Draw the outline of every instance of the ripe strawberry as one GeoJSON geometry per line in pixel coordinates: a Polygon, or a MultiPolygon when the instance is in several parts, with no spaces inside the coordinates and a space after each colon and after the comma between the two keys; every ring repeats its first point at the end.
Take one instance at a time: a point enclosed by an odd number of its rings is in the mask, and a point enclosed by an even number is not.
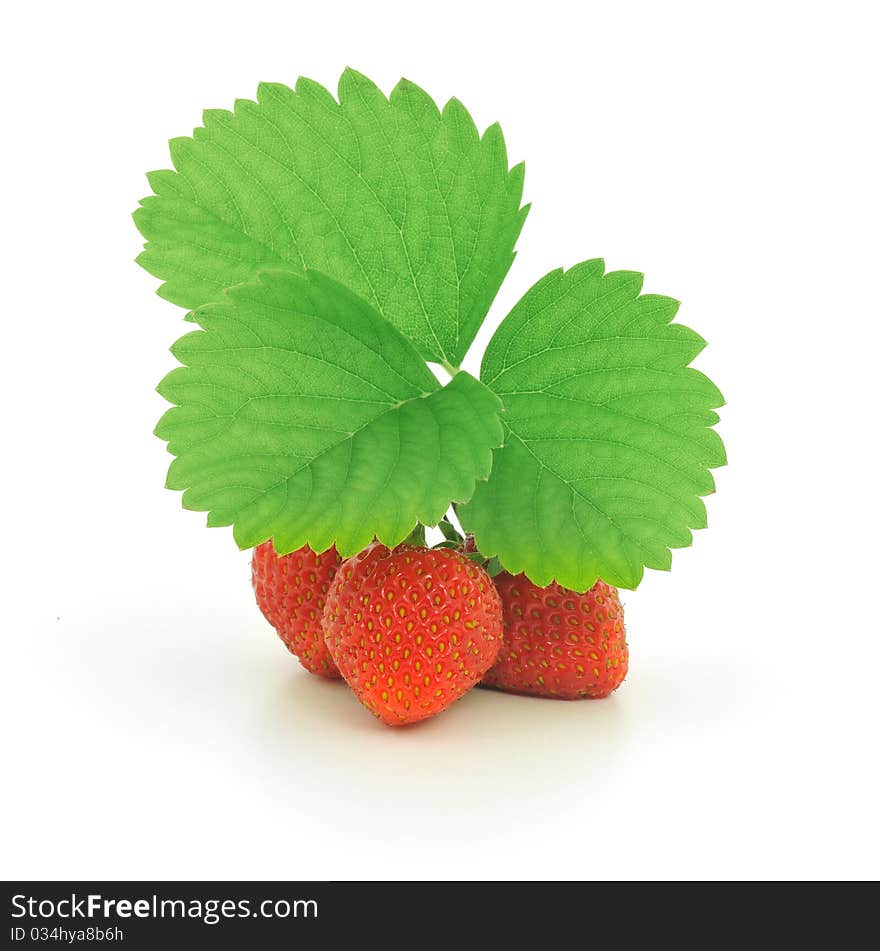
{"type": "Polygon", "coordinates": [[[563,699],[605,698],[622,683],[629,667],[622,608],[616,589],[599,580],[587,593],[580,594],[553,583],[542,589],[522,575],[512,576],[504,571],[494,579],[503,604],[504,636],[498,660],[484,678],[483,684],[511,692],[563,699]]]}
{"type": "Polygon", "coordinates": [[[332,658],[360,701],[387,725],[412,723],[440,713],[479,681],[497,657],[502,631],[501,603],[491,580],[481,567],[451,548],[431,549],[401,545],[391,551],[378,542],[342,564],[328,592],[324,615],[325,638],[332,658]]]}
{"type": "Polygon", "coordinates": [[[340,675],[328,652],[324,641],[321,621],[327,591],[341,561],[335,547],[318,555],[307,545],[285,556],[278,556],[271,541],[267,541],[255,548],[252,560],[252,580],[258,605],[266,618],[275,629],[287,647],[311,673],[337,679],[340,675]]]}

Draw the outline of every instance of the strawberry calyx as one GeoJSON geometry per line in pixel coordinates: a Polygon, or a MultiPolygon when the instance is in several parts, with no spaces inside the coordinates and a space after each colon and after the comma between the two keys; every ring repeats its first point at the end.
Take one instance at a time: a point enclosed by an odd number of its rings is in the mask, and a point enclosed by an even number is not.
{"type": "Polygon", "coordinates": [[[458,551],[470,560],[484,569],[490,577],[494,578],[504,570],[497,557],[487,557],[478,551],[472,534],[463,535],[448,518],[444,517],[437,525],[443,535],[443,540],[431,546],[427,546],[425,531],[425,526],[419,522],[401,544],[412,547],[423,548],[429,547],[433,549],[450,549],[458,551]]]}
{"type": "Polygon", "coordinates": [[[457,546],[460,546],[464,540],[461,534],[449,520],[448,518],[444,517],[437,526],[441,531],[446,542],[452,543],[457,546]]]}
{"type": "Polygon", "coordinates": [[[413,529],[405,539],[400,544],[413,547],[426,547],[425,527],[422,523],[417,522],[413,529]]]}
{"type": "Polygon", "coordinates": [[[454,548],[461,552],[464,556],[484,569],[490,578],[494,578],[504,570],[498,558],[485,556],[478,550],[472,533],[463,537],[447,519],[443,519],[438,526],[444,534],[444,540],[433,547],[438,548],[454,548]]]}
{"type": "Polygon", "coordinates": [[[478,551],[464,552],[465,557],[481,566],[491,578],[495,578],[505,570],[496,556],[488,558],[478,551]]]}

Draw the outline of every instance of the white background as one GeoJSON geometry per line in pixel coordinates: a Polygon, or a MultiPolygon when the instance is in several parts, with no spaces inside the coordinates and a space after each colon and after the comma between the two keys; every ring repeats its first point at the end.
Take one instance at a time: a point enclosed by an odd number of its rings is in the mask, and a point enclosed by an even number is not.
{"type": "Polygon", "coordinates": [[[12,878],[535,878],[878,877],[878,845],[877,397],[878,331],[878,31],[872,3],[315,3],[150,3],[18,4],[6,12],[3,55],[2,238],[2,575],[3,875],[12,878]],[[527,160],[526,199],[534,202],[515,263],[467,366],[514,301],[547,270],[591,257],[646,272],[646,289],[682,299],[680,318],[711,341],[698,363],[728,396],[721,429],[731,457],[709,506],[710,528],[625,600],[632,661],[626,685],[609,701],[566,704],[474,691],[441,717],[418,728],[392,731],[370,718],[344,686],[313,680],[291,659],[253,605],[247,555],[162,488],[168,456],[150,432],[164,405],[152,388],[173,363],[166,349],[184,330],[181,311],[152,294],[158,282],[131,263],[142,245],[128,215],[148,189],[143,172],[168,165],[166,139],[190,132],[204,107],[228,107],[264,79],[291,83],[302,73],[331,86],[347,63],[369,74],[387,92],[403,74],[438,98],[461,97],[481,127],[500,119],[512,161],[527,160]]]}

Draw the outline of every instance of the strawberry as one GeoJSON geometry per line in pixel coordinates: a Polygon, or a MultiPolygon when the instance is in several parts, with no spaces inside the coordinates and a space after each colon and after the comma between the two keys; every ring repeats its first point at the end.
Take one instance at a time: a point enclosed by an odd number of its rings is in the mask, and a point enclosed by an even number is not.
{"type": "Polygon", "coordinates": [[[503,643],[497,661],[484,678],[483,684],[510,692],[562,699],[605,698],[622,683],[629,667],[622,608],[617,590],[600,580],[586,593],[580,594],[553,583],[542,589],[522,575],[513,576],[502,571],[494,580],[502,601],[504,625],[503,643]]]}
{"type": "Polygon", "coordinates": [[[252,560],[252,581],[258,605],[266,619],[275,629],[287,647],[309,672],[330,678],[339,678],[339,673],[328,652],[324,641],[321,621],[327,591],[341,561],[335,547],[318,555],[307,545],[287,555],[278,556],[272,542],[267,541],[255,548],[252,560]]]}
{"type": "Polygon", "coordinates": [[[496,659],[502,635],[501,603],[492,581],[481,567],[451,548],[430,549],[403,544],[393,550],[376,543],[342,564],[328,592],[324,615],[325,638],[331,655],[341,673],[363,705],[387,725],[400,725],[428,718],[442,711],[478,682],[496,659]]]}

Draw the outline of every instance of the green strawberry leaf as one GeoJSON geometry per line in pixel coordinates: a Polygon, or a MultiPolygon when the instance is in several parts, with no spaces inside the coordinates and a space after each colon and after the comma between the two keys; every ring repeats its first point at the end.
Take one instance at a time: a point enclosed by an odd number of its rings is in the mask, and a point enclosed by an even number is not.
{"type": "Polygon", "coordinates": [[[643,275],[622,271],[605,274],[603,261],[587,261],[568,270],[551,272],[526,293],[499,328],[485,352],[480,378],[504,401],[505,445],[496,451],[490,480],[479,485],[470,503],[457,509],[464,528],[474,534],[480,552],[497,557],[508,571],[524,573],[541,586],[555,579],[571,589],[586,590],[599,578],[620,587],[636,588],[645,568],[669,569],[672,549],[691,544],[691,529],[706,527],[706,509],[700,497],[715,491],[710,469],[726,463],[724,445],[712,428],[724,399],[711,380],[688,366],[706,344],[696,333],[672,321],[679,304],[666,296],[639,295],[643,275]]]}
{"type": "Polygon", "coordinates": [[[192,137],[171,140],[174,169],[154,172],[147,176],[155,194],[143,200],[134,220],[147,242],[138,262],[162,281],[161,296],[188,309],[216,300],[225,288],[252,280],[260,270],[290,266],[315,268],[354,290],[408,337],[425,359],[457,367],[474,337],[514,258],[514,247],[528,209],[520,207],[524,170],[521,164],[509,170],[502,132],[496,123],[480,137],[466,108],[452,98],[441,111],[422,89],[403,79],[387,99],[369,79],[350,69],[339,79],[339,101],[314,81],[299,79],[295,91],[279,84],[260,84],[256,101],[238,100],[233,111],[207,110],[192,137]]]}
{"type": "Polygon", "coordinates": [[[176,457],[169,469],[167,487],[184,491],[183,507],[208,513],[208,525],[232,525],[238,546],[248,549],[271,537],[282,555],[307,543],[319,552],[335,543],[342,556],[361,550],[375,537],[391,546],[403,540],[417,523],[437,524],[453,500],[467,500],[490,471],[492,449],[501,443],[500,403],[488,388],[462,371],[443,389],[410,343],[364,301],[338,283],[314,271],[263,273],[258,282],[231,288],[219,303],[202,306],[192,316],[202,328],[181,338],[171,350],[183,366],[168,373],[158,390],[173,405],[155,430],[176,457]]]}

